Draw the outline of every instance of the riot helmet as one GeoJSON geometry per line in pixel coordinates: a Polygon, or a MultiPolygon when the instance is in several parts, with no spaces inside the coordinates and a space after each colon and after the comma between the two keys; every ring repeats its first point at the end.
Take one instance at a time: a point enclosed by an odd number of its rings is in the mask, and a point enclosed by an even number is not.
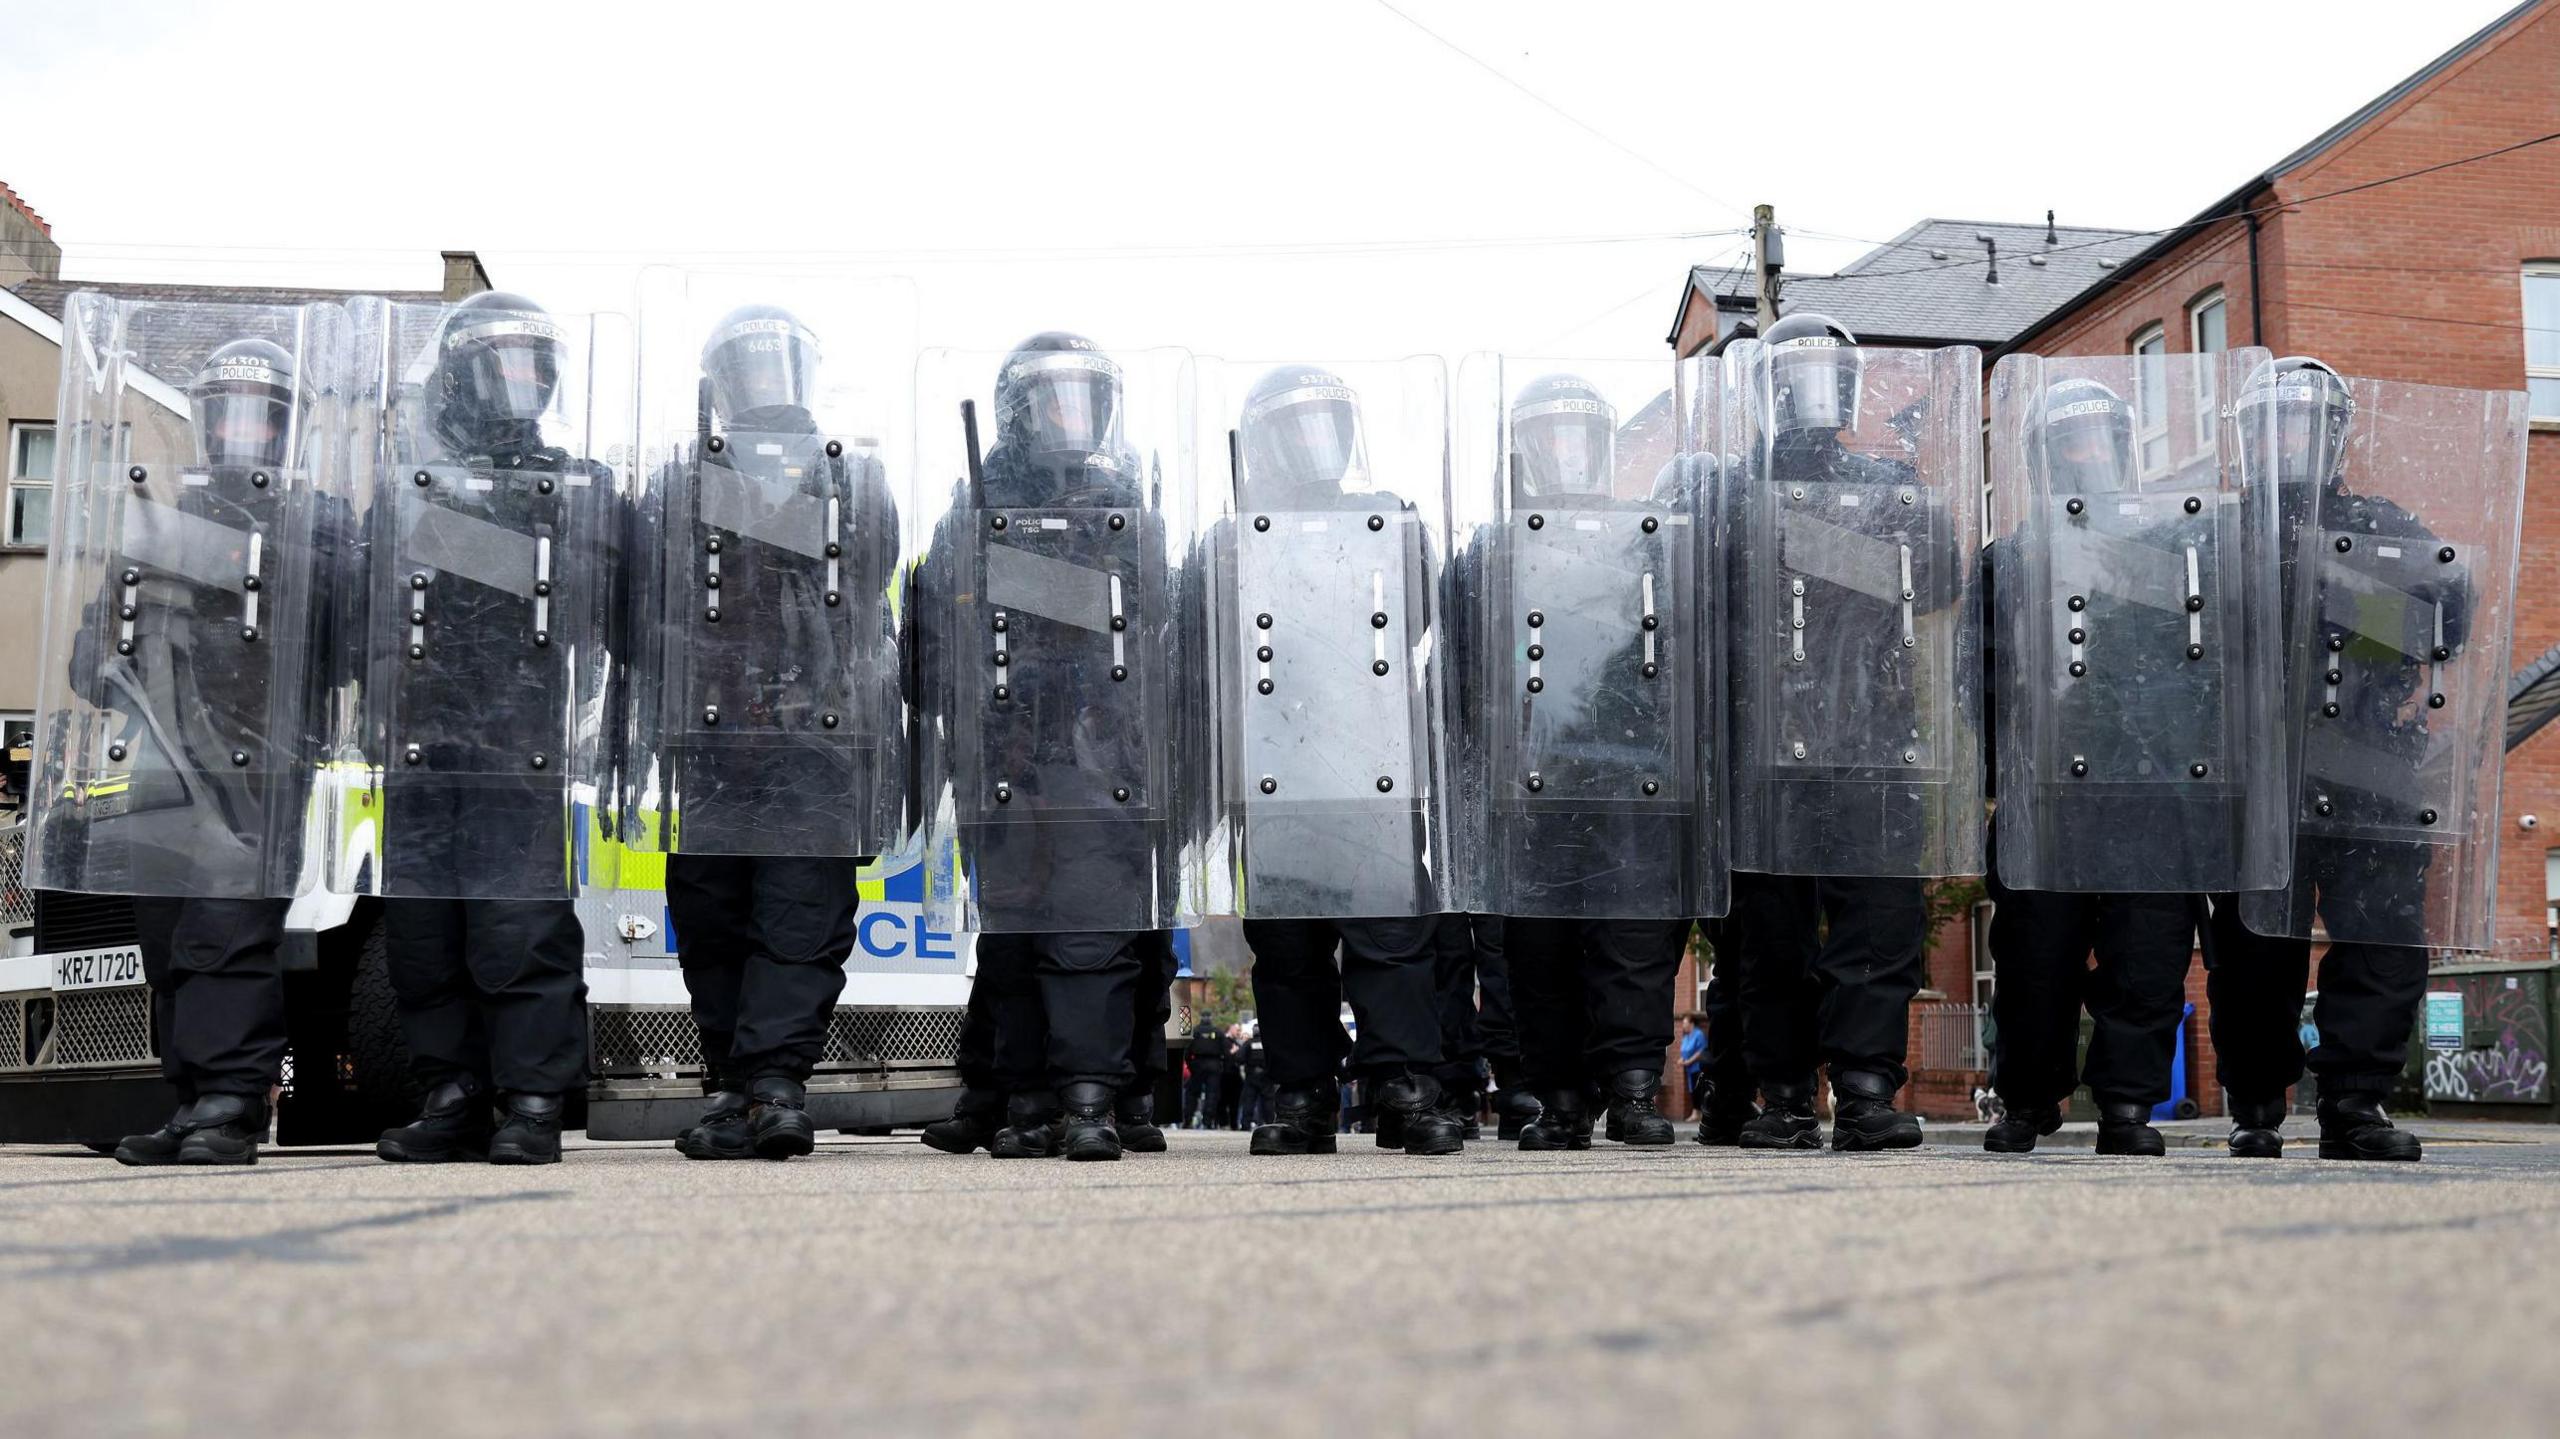
{"type": "Polygon", "coordinates": [[[1857,425],[1863,363],[1854,335],[1826,316],[1806,311],[1777,320],[1762,338],[1762,362],[1768,366],[1773,433],[1782,438],[1801,431],[1838,432],[1857,425]]]}
{"type": "Polygon", "coordinates": [[[1339,374],[1309,366],[1281,366],[1267,373],[1249,392],[1239,420],[1239,449],[1255,503],[1280,507],[1320,507],[1324,500],[1365,484],[1366,456],[1357,395],[1339,374]]]}
{"type": "Polygon", "coordinates": [[[1520,498],[1578,494],[1607,496],[1612,490],[1617,414],[1592,383],[1572,374],[1551,374],[1530,382],[1514,399],[1510,413],[1515,470],[1512,482],[1520,498]]]}
{"type": "Polygon", "coordinates": [[[714,408],[725,421],[735,426],[748,416],[770,416],[774,411],[807,413],[821,356],[818,338],[789,311],[774,305],[750,304],[733,310],[714,325],[700,352],[702,373],[710,381],[714,408]]]}
{"type": "Polygon", "coordinates": [[[2095,494],[2132,489],[2136,474],[2132,408],[2111,388],[2089,377],[2070,377],[2047,387],[2042,422],[2041,451],[2051,491],[2063,494],[2095,494]]]}
{"type": "Polygon", "coordinates": [[[431,387],[438,433],[449,443],[464,449],[528,449],[539,443],[539,423],[550,407],[560,379],[564,330],[530,299],[510,293],[488,291],[459,303],[448,316],[440,337],[431,387]]]}
{"type": "Polygon", "coordinates": [[[2236,406],[2246,436],[2274,445],[2275,478],[2281,482],[2317,481],[2326,485],[2338,478],[2356,408],[2347,383],[2332,368],[2315,358],[2284,357],[2256,367],[2243,387],[2236,406]]]}
{"type": "Polygon", "coordinates": [[[1685,509],[1706,499],[1719,467],[1716,457],[1703,451],[1676,455],[1658,468],[1649,492],[1649,503],[1675,509],[1685,509]]]}
{"type": "Polygon", "coordinates": [[[205,463],[216,466],[280,467],[286,459],[297,392],[294,359],[284,348],[266,339],[242,337],[214,349],[189,384],[188,391],[198,448],[205,463]]]}
{"type": "Polygon", "coordinates": [[[1118,365],[1085,337],[1053,330],[1030,337],[1008,355],[998,375],[995,394],[996,433],[1018,461],[1037,457],[1112,455],[1119,447],[1121,375],[1118,365]]]}

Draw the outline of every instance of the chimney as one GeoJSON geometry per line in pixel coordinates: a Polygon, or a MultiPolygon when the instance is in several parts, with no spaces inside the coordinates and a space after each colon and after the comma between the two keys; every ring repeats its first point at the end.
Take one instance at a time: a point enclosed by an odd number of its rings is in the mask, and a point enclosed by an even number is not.
{"type": "Polygon", "coordinates": [[[51,237],[49,224],[10,187],[0,182],[0,289],[11,289],[30,279],[58,280],[61,250],[51,237]]]}
{"type": "Polygon", "coordinates": [[[1996,237],[1987,231],[1977,233],[1977,240],[1985,245],[1988,258],[1986,283],[1996,285],[2000,283],[1997,265],[1998,255],[1996,237]]]}
{"type": "Polygon", "coordinates": [[[448,250],[441,252],[443,268],[442,298],[447,301],[455,301],[493,290],[494,285],[475,250],[448,250]]]}
{"type": "Polygon", "coordinates": [[[2057,245],[2059,241],[2058,233],[2055,226],[2055,213],[2052,209],[2048,209],[2046,218],[2047,224],[2045,238],[2045,243],[2049,245],[2057,245]]]}

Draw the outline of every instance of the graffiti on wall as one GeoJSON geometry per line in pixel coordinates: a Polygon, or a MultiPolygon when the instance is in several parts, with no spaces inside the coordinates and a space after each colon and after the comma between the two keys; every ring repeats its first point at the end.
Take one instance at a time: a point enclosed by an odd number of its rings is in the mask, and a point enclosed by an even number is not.
{"type": "Polygon", "coordinates": [[[2489,1047],[2430,1051],[2425,1062],[2425,1089],[2431,1099],[2485,1103],[2537,1103],[2547,1101],[2551,1059],[2546,1051],[2548,1030],[2539,987],[2510,980],[2466,986],[2464,1001],[2470,1028],[2494,1032],[2495,1040],[2489,1047]]]}

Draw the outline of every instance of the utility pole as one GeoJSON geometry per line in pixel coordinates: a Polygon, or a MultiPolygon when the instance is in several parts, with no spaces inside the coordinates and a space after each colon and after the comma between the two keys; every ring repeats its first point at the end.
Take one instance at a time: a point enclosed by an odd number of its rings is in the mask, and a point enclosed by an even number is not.
{"type": "Polygon", "coordinates": [[[1761,204],[1754,207],[1753,247],[1756,303],[1756,329],[1759,334],[1766,335],[1779,316],[1779,293],[1784,263],[1782,232],[1775,223],[1773,205],[1761,204]]]}

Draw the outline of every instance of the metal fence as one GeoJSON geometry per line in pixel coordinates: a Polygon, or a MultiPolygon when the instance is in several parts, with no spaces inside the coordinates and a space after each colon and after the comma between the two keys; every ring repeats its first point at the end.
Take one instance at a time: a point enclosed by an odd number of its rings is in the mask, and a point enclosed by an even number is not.
{"type": "Polygon", "coordinates": [[[1987,1014],[1986,1006],[1964,1003],[1915,1004],[1913,1008],[1914,1068],[1932,1070],[1981,1071],[1989,1068],[1988,1054],[1983,1035],[1987,1014]]]}

